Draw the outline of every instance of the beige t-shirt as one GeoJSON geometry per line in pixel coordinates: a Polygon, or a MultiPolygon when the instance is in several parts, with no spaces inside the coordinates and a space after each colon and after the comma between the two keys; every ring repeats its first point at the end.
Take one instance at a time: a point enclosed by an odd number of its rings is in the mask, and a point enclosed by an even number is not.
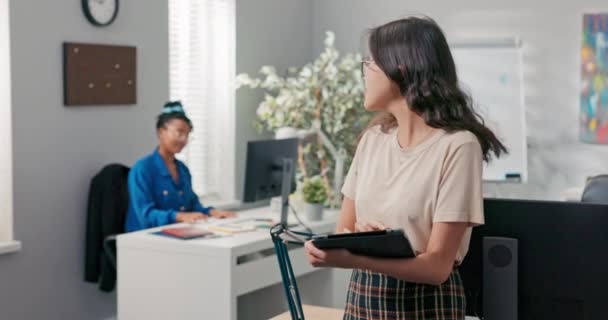
{"type": "Polygon", "coordinates": [[[482,185],[482,151],[476,136],[467,130],[449,133],[443,130],[438,130],[420,144],[411,148],[401,148],[397,139],[396,127],[384,134],[378,125],[367,130],[360,142],[342,189],[343,195],[355,201],[356,221],[378,221],[391,228],[402,228],[407,235],[414,250],[418,253],[425,252],[434,222],[468,222],[471,226],[467,230],[457,253],[456,261],[461,263],[468,250],[472,226],[484,224],[482,185]]]}

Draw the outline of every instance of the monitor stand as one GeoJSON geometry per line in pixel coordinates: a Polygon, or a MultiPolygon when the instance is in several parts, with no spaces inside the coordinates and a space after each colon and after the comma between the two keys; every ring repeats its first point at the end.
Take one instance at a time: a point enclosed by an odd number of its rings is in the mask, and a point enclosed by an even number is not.
{"type": "Polygon", "coordinates": [[[290,158],[283,158],[282,163],[282,181],[281,204],[281,213],[280,222],[284,227],[288,226],[287,222],[290,205],[289,202],[289,197],[291,190],[292,180],[294,169],[294,160],[290,158]]]}

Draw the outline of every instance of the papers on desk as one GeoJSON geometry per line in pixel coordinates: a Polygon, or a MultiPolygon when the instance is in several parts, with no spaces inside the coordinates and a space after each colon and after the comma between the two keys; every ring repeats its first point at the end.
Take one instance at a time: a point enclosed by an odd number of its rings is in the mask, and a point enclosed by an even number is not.
{"type": "Polygon", "coordinates": [[[259,229],[268,229],[276,223],[271,219],[252,219],[254,218],[236,221],[234,221],[213,225],[209,225],[207,228],[211,231],[213,231],[231,234],[247,232],[255,231],[259,229]]]}
{"type": "Polygon", "coordinates": [[[152,233],[154,234],[161,235],[186,240],[200,238],[210,238],[216,236],[210,231],[195,227],[168,227],[164,228],[157,232],[152,233]]]}
{"type": "Polygon", "coordinates": [[[249,218],[245,219],[237,219],[239,220],[230,219],[221,223],[216,223],[205,225],[195,225],[199,223],[194,223],[190,226],[164,227],[160,231],[152,232],[152,234],[166,236],[173,238],[184,240],[206,238],[215,238],[233,234],[256,231],[257,230],[268,230],[277,223],[273,219],[259,218],[249,218]]]}
{"type": "Polygon", "coordinates": [[[208,230],[219,232],[234,234],[235,233],[239,233],[251,231],[255,231],[257,229],[254,227],[250,227],[235,225],[212,225],[208,226],[208,230]]]}

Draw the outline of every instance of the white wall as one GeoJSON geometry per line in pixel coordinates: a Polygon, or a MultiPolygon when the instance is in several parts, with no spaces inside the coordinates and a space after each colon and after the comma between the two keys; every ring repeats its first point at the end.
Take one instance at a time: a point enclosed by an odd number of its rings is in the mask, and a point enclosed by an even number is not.
{"type": "Polygon", "coordinates": [[[10,55],[9,12],[9,7],[8,0],[0,0],[0,146],[4,146],[4,150],[0,154],[0,242],[13,240],[12,204],[13,200],[12,195],[12,152],[11,117],[11,105],[10,64],[9,60],[10,55]]]}
{"type": "MultiPolygon", "coordinates": [[[[526,112],[529,150],[528,157],[529,183],[525,185],[486,185],[488,192],[503,197],[516,197],[538,199],[558,199],[564,190],[572,186],[582,186],[587,176],[608,172],[608,147],[580,143],[578,139],[579,121],[579,57],[582,28],[582,13],[587,12],[608,12],[608,2],[597,0],[567,1],[552,1],[548,0],[528,1],[521,0],[501,1],[468,0],[456,1],[420,0],[411,1],[393,0],[376,1],[354,0],[314,0],[313,39],[321,39],[325,30],[335,30],[337,47],[342,50],[360,50],[362,30],[412,14],[425,14],[436,20],[446,33],[448,38],[510,36],[519,35],[523,41],[526,112]]],[[[314,52],[320,52],[322,42],[314,41],[314,52]]]]}
{"type": "MultiPolygon", "coordinates": [[[[237,73],[248,73],[252,75],[256,74],[263,65],[273,65],[279,70],[285,70],[291,66],[300,66],[312,60],[312,2],[299,0],[237,0],[236,17],[237,26],[236,67],[237,73]]],[[[258,134],[253,126],[256,116],[255,110],[263,97],[263,91],[243,88],[237,91],[236,100],[236,165],[236,195],[238,199],[242,199],[243,193],[247,141],[272,137],[268,134],[262,135],[258,134]]]]}
{"type": "Polygon", "coordinates": [[[114,24],[106,28],[96,28],[87,23],[81,11],[80,1],[67,1],[12,0],[10,4],[12,87],[15,238],[22,241],[23,249],[18,253],[0,256],[0,319],[104,319],[115,315],[116,295],[99,292],[96,285],[84,282],[84,246],[87,196],[91,177],[104,165],[111,162],[130,164],[153,149],[156,143],[155,132],[155,117],[168,97],[168,10],[166,1],[133,0],[120,2],[120,13],[114,24]],[[138,105],[128,106],[80,107],[64,107],[62,95],[62,45],[63,41],[73,41],[137,46],[138,105]]]}

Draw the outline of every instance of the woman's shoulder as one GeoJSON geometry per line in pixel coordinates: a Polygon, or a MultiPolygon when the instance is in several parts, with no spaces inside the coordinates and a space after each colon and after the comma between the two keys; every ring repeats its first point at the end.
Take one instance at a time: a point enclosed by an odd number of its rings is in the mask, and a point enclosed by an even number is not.
{"type": "Polygon", "coordinates": [[[447,144],[453,147],[458,147],[470,143],[474,144],[479,145],[479,141],[476,136],[476,135],[471,132],[467,130],[459,130],[450,132],[446,131],[444,135],[442,140],[447,144]]]}
{"type": "Polygon", "coordinates": [[[154,157],[154,153],[151,153],[137,160],[133,165],[130,170],[130,174],[139,174],[146,173],[150,172],[154,168],[155,162],[154,157]]]}
{"type": "Polygon", "coordinates": [[[381,125],[379,124],[368,128],[364,131],[361,137],[360,143],[364,143],[370,141],[372,143],[376,142],[380,139],[384,139],[388,137],[393,129],[389,129],[386,131],[383,130],[381,125]]]}
{"type": "Polygon", "coordinates": [[[381,136],[388,134],[390,132],[390,128],[387,132],[383,131],[382,126],[381,124],[377,124],[366,129],[364,135],[364,136],[367,135],[374,137],[381,136]]]}
{"type": "MultiPolygon", "coordinates": [[[[458,153],[463,153],[470,157],[476,155],[481,155],[482,151],[481,145],[475,134],[467,130],[460,130],[456,131],[448,132],[446,130],[440,141],[440,149],[448,155],[452,155],[458,153]]],[[[480,156],[480,160],[482,157],[480,156]]]]}

